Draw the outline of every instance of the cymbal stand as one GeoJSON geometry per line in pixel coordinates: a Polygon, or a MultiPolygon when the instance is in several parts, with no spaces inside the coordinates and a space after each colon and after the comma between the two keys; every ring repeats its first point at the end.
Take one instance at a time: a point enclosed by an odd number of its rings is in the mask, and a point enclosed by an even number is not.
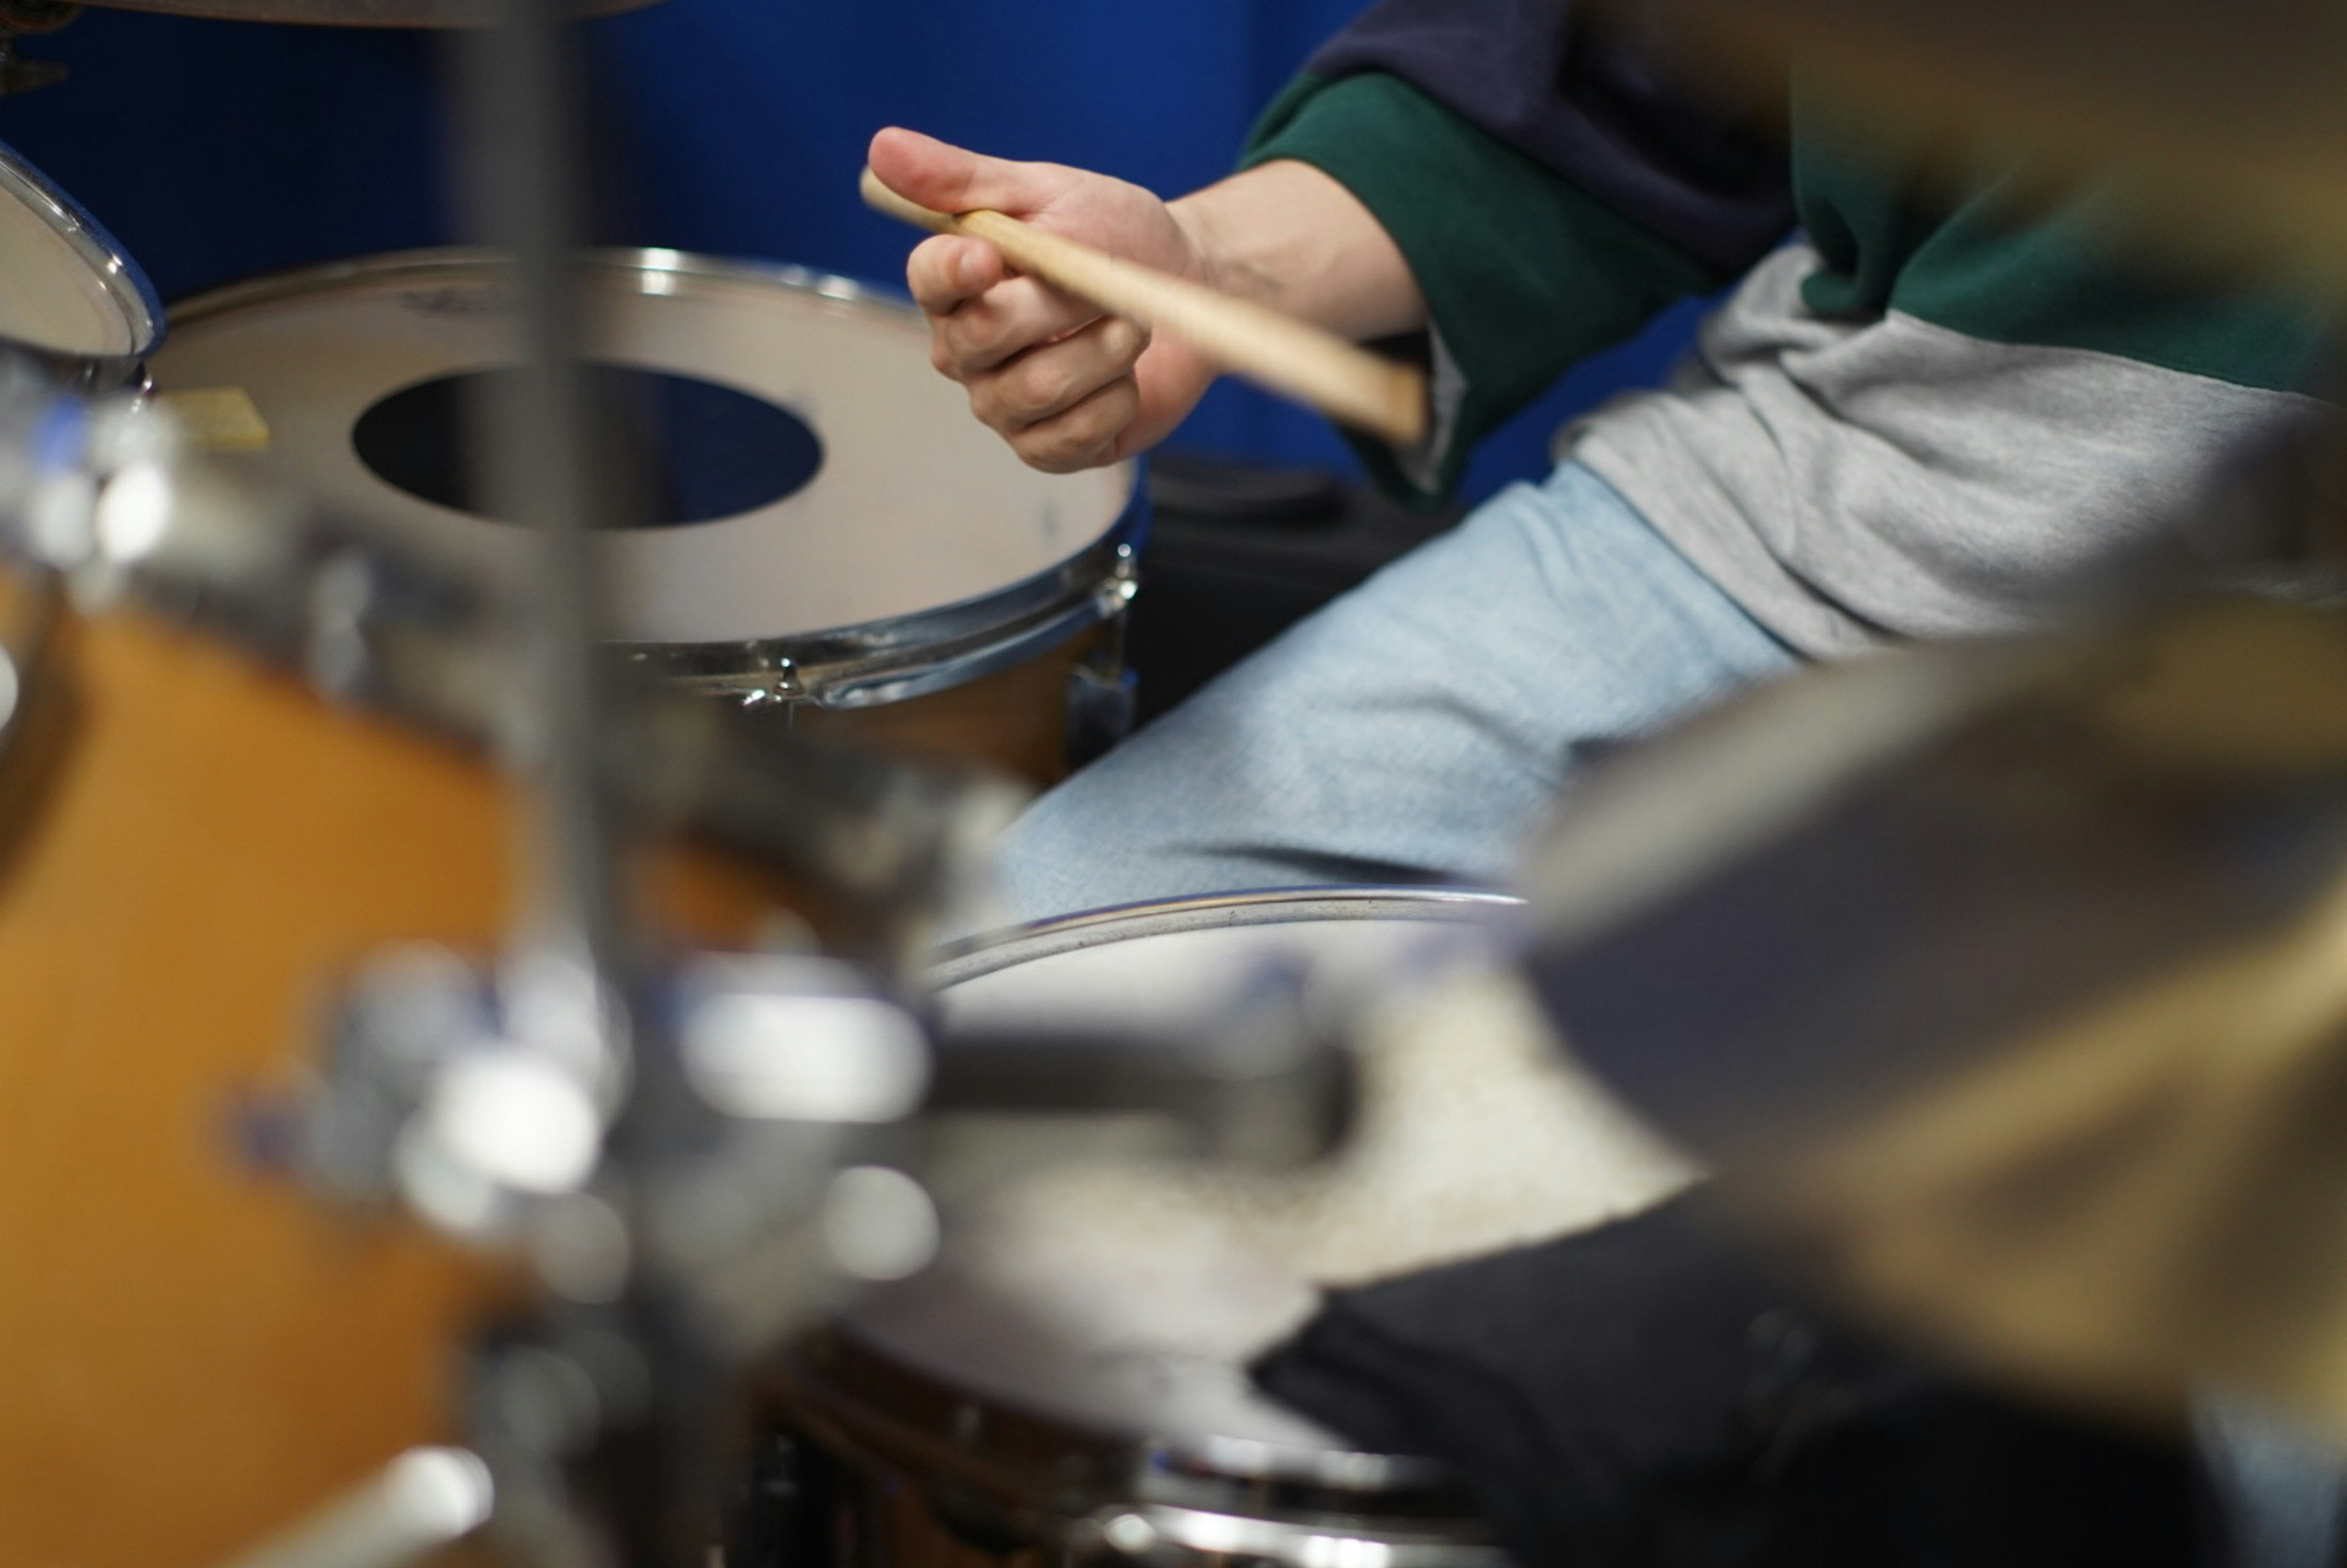
{"type": "Polygon", "coordinates": [[[569,1072],[596,1115],[597,1146],[573,1195],[617,1238],[619,1286],[609,1301],[583,1305],[557,1291],[520,1322],[491,1331],[477,1345],[470,1374],[469,1425],[498,1486],[498,1543],[532,1568],[581,1568],[606,1561],[681,1564],[701,1555],[692,1522],[708,1512],[723,1422],[716,1407],[723,1375],[653,1249],[638,1244],[666,1159],[710,1140],[713,1115],[691,1094],[671,1040],[644,1002],[648,953],[632,922],[623,788],[613,774],[632,751],[610,740],[630,718],[610,687],[599,636],[604,610],[591,535],[633,492],[616,452],[591,440],[587,387],[577,368],[581,308],[572,274],[583,207],[578,68],[562,0],[500,0],[497,25],[468,40],[459,68],[478,232],[513,256],[519,368],[504,395],[476,413],[493,502],[542,541],[527,690],[537,704],[510,738],[537,778],[532,877],[541,897],[504,977],[507,1033],[543,1067],[569,1072]],[[579,1488],[589,1477],[600,1481],[591,1519],[579,1488]]]}

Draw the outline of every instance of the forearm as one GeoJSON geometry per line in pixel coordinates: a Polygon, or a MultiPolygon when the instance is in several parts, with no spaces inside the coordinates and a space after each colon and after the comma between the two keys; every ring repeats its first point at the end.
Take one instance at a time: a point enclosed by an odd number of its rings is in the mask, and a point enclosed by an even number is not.
{"type": "Polygon", "coordinates": [[[1343,184],[1309,163],[1276,159],[1245,171],[1172,203],[1170,210],[1192,241],[1204,282],[1224,292],[1257,301],[1358,342],[1416,331],[1427,323],[1427,305],[1403,253],[1369,210],[1343,184]]]}

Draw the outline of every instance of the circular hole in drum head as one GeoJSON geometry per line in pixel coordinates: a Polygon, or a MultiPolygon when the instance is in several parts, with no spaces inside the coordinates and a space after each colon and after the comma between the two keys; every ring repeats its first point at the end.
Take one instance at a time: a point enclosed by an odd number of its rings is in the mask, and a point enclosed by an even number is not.
{"type": "MultiPolygon", "coordinates": [[[[615,527],[670,527],[715,520],[770,505],[805,488],[823,465],[823,444],[810,425],[791,412],[736,389],[693,378],[611,364],[581,366],[590,405],[590,438],[596,450],[624,454],[644,489],[635,504],[612,507],[607,520],[615,527]]],[[[363,413],[351,432],[354,447],[366,467],[387,484],[423,500],[476,516],[492,517],[486,495],[487,475],[475,458],[476,410],[509,387],[518,372],[502,369],[468,372],[419,383],[387,395],[363,413]]]]}

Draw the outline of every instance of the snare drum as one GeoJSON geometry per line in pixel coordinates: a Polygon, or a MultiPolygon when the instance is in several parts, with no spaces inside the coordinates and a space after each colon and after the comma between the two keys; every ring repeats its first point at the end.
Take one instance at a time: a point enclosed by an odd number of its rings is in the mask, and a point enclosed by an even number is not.
{"type": "Polygon", "coordinates": [[[1074,1167],[1035,1177],[962,1215],[947,1255],[924,1276],[872,1296],[802,1346],[778,1371],[781,1432],[746,1524],[743,1568],[816,1562],[832,1568],[938,1568],[980,1553],[1037,1552],[1042,1563],[1126,1557],[1162,1565],[1257,1563],[1286,1568],[1497,1568],[1505,1562],[1450,1478],[1420,1458],[1364,1453],[1253,1389],[1244,1368],[1304,1319],[1319,1286],[1397,1273],[1568,1232],[1655,1201],[1689,1179],[1686,1163],[1640,1132],[1558,1052],[1531,1004],[1490,960],[1514,901],[1462,893],[1335,890],[1182,901],[1060,920],[962,950],[938,971],[947,1019],[997,1029],[1024,1021],[1168,1024],[1204,1015],[1256,964],[1303,964],[1311,988],[1333,1006],[1378,991],[1365,1030],[1363,1122],[1354,1143],[1328,1170],[1280,1179],[1125,1165],[1074,1167]]]}
{"type": "MultiPolygon", "coordinates": [[[[1133,592],[1145,515],[1134,465],[1055,477],[1030,469],[969,415],[960,392],[932,372],[918,314],[837,278],[651,251],[596,252],[581,271],[590,381],[610,420],[610,438],[634,443],[652,480],[643,524],[601,538],[616,634],[638,661],[680,684],[781,710],[795,723],[989,761],[1043,782],[1063,772],[1071,728],[1112,729],[1124,692],[1115,628],[1133,592]]],[[[526,543],[483,512],[461,444],[468,391],[512,362],[509,295],[499,262],[482,252],[441,250],[356,260],[241,284],[185,303],[172,316],[173,342],[152,364],[158,391],[236,412],[222,428],[225,460],[455,559],[511,570],[526,543]]]]}

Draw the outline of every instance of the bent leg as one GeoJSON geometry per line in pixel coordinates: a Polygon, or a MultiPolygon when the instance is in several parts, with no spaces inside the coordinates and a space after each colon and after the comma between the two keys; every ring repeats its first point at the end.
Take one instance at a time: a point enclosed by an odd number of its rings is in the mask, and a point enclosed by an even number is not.
{"type": "Polygon", "coordinates": [[[1037,803],[1003,837],[999,882],[1018,919],[1203,892],[1341,883],[1501,882],[1561,789],[1593,753],[1795,662],[1797,657],[1684,559],[1614,492],[1585,469],[1567,462],[1540,487],[1514,486],[1478,509],[1458,528],[1423,546],[1296,627],[1037,803]]]}

